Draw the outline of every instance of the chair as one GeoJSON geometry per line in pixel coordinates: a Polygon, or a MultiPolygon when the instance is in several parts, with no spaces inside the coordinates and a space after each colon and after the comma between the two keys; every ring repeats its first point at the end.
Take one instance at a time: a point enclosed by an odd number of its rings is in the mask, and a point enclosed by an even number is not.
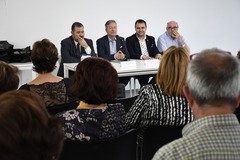
{"type": "Polygon", "coordinates": [[[118,85],[118,89],[117,98],[125,98],[126,97],[125,94],[125,85],[123,83],[119,83],[118,85]]]}
{"type": "Polygon", "coordinates": [[[124,134],[118,137],[104,140],[94,141],[84,141],[86,142],[81,141],[65,140],[61,156],[60,155],[60,160],[95,160],[99,159],[100,160],[136,160],[137,156],[137,142],[136,144],[137,136],[137,131],[133,129],[128,131],[124,134]]]}
{"type": "Polygon", "coordinates": [[[130,109],[138,96],[137,94],[136,96],[134,96],[126,98],[117,98],[116,102],[117,100],[117,103],[120,103],[124,105],[125,112],[127,113],[130,109]]]}
{"type": "Polygon", "coordinates": [[[79,102],[75,102],[73,103],[59,104],[60,105],[51,106],[47,107],[48,113],[52,115],[56,115],[58,113],[69,110],[74,109],[76,109],[79,104],[79,102]]]}
{"type": "Polygon", "coordinates": [[[150,126],[144,131],[142,139],[142,147],[141,154],[142,160],[151,160],[157,150],[164,145],[172,141],[181,137],[182,137],[181,131],[182,131],[183,126],[150,126]]]}
{"type": "Polygon", "coordinates": [[[238,108],[237,107],[234,113],[238,119],[239,123],[240,121],[240,104],[238,108]]]}

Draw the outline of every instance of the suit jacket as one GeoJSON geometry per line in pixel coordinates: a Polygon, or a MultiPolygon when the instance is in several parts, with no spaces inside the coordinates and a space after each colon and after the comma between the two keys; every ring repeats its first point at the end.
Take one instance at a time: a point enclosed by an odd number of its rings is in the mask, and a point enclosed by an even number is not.
{"type": "MultiPolygon", "coordinates": [[[[64,75],[63,67],[63,63],[73,63],[80,62],[81,56],[80,54],[75,51],[77,51],[76,44],[75,46],[74,40],[72,36],[69,36],[69,37],[61,41],[61,60],[59,68],[57,75],[63,77],[64,75]]],[[[86,42],[91,49],[91,56],[96,56],[93,46],[93,43],[91,39],[84,38],[86,42]]],[[[85,50],[82,46],[81,49],[81,54],[86,54],[85,50]]]]}
{"type": "MultiPolygon", "coordinates": [[[[110,49],[108,37],[107,35],[106,35],[101,38],[97,40],[97,47],[98,57],[100,57],[110,60],[115,60],[114,55],[111,55],[110,53],[110,49]]],[[[125,59],[128,59],[130,57],[127,49],[126,44],[123,37],[117,36],[116,37],[116,47],[117,51],[121,50],[125,55],[125,59]]]]}
{"type": "MultiPolygon", "coordinates": [[[[136,34],[133,34],[133,35],[127,38],[126,41],[128,50],[130,54],[130,58],[135,59],[140,59],[140,58],[142,54],[138,38],[137,38],[136,34]]],[[[146,44],[149,55],[151,57],[155,58],[156,54],[160,54],[160,53],[157,48],[156,46],[155,39],[154,37],[146,35],[146,44]]]]}

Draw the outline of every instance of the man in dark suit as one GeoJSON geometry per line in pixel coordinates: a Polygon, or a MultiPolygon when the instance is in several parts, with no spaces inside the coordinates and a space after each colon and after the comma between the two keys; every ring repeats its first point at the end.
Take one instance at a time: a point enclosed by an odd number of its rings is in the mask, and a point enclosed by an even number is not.
{"type": "Polygon", "coordinates": [[[63,63],[73,63],[80,62],[82,57],[85,56],[96,56],[93,46],[93,43],[91,39],[89,39],[85,38],[84,28],[83,24],[79,23],[80,22],[76,22],[72,24],[71,31],[71,36],[61,41],[61,61],[59,69],[57,75],[63,77],[64,75],[63,67],[63,63]]]}
{"type": "MultiPolygon", "coordinates": [[[[130,54],[130,58],[133,59],[141,59],[146,60],[156,58],[156,59],[160,59],[161,57],[161,55],[156,46],[155,39],[154,37],[146,35],[146,33],[147,25],[145,21],[141,19],[140,19],[135,22],[135,29],[136,33],[126,39],[127,47],[130,54]]],[[[141,86],[141,87],[147,84],[148,84],[149,78],[152,76],[148,75],[143,75],[145,76],[136,76],[137,80],[138,79],[141,86]]]]}
{"type": "MultiPolygon", "coordinates": [[[[129,55],[124,38],[117,35],[117,23],[114,21],[116,20],[108,20],[105,24],[105,31],[108,34],[97,40],[97,47],[98,57],[101,57],[110,60],[127,60],[129,57],[129,55]]],[[[125,87],[130,79],[130,77],[120,77],[119,80],[120,83],[124,83],[125,85],[125,87]]]]}

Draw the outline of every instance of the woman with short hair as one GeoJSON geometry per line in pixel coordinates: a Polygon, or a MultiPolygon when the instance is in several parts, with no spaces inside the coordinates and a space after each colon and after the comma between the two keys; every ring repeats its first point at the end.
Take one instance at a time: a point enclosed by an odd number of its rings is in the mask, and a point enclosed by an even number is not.
{"type": "Polygon", "coordinates": [[[80,62],[77,67],[75,72],[73,81],[73,85],[71,89],[72,93],[81,100],[77,108],[55,115],[59,117],[63,124],[64,131],[66,140],[67,139],[83,141],[89,141],[94,140],[105,139],[118,136],[125,132],[125,115],[124,106],[119,103],[113,103],[117,95],[118,83],[118,77],[117,72],[111,64],[110,62],[102,58],[93,57],[89,57],[80,62]]]}

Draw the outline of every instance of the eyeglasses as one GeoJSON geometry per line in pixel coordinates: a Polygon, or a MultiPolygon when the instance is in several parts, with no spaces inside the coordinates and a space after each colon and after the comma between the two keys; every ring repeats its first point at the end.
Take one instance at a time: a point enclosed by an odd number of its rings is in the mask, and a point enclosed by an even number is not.
{"type": "Polygon", "coordinates": [[[175,30],[179,28],[176,26],[172,27],[167,27],[168,30],[174,29],[172,30],[175,30]]]}

